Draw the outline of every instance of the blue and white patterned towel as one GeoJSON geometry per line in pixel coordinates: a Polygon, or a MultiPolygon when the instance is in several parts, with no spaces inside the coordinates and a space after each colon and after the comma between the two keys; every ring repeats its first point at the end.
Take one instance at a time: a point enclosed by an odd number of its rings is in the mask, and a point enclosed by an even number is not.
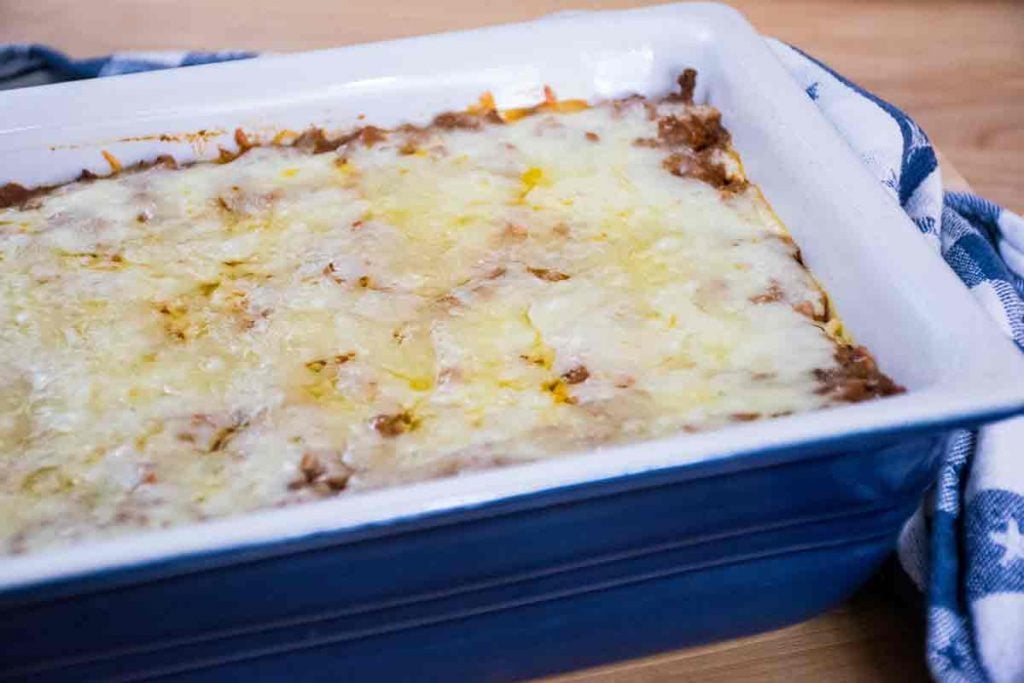
{"type": "MultiPolygon", "coordinates": [[[[908,574],[928,597],[927,659],[934,676],[942,682],[1024,681],[1024,456],[1024,418],[1008,420],[977,431],[959,431],[952,436],[935,491],[900,536],[899,557],[908,574]]],[[[996,324],[1024,350],[1024,219],[972,194],[943,193],[935,152],[923,131],[903,112],[862,89],[795,48],[770,39],[769,44],[782,63],[929,240],[993,318],[996,324]]],[[[39,45],[0,46],[0,89],[245,58],[253,53],[133,53],[88,60],[72,60],[58,52],[39,45]]]]}
{"type": "MultiPolygon", "coordinates": [[[[979,681],[1024,681],[1024,457],[1024,418],[1015,418],[974,431],[958,430],[950,440],[934,493],[907,525],[900,537],[899,556],[905,570],[928,597],[927,659],[934,677],[942,682],[979,681]]],[[[1001,329],[1024,351],[1024,219],[974,194],[943,193],[935,152],[924,132],[900,110],[872,95],[797,49],[772,41],[770,45],[788,70],[931,242],[1001,329]]]]}

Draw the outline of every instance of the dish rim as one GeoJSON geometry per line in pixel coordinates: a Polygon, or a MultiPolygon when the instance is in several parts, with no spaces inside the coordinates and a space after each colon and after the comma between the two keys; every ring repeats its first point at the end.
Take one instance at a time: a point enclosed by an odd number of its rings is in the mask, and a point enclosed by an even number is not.
{"type": "MultiPolygon", "coordinates": [[[[450,512],[455,513],[522,496],[619,480],[643,487],[642,475],[733,459],[740,465],[761,454],[768,458],[799,458],[816,448],[821,452],[847,442],[980,422],[1024,412],[1024,369],[1013,345],[1002,337],[937,256],[931,265],[921,261],[962,317],[979,325],[960,333],[973,344],[987,344],[986,358],[953,368],[939,383],[913,390],[904,395],[690,435],[681,435],[564,455],[559,458],[367,492],[278,510],[262,510],[166,530],[140,530],[110,540],[78,542],[66,547],[6,558],[0,564],[0,593],[109,571],[293,540],[324,533],[342,533],[450,512]]],[[[729,57],[758,67],[751,76],[762,80],[760,92],[773,88],[777,101],[806,124],[809,137],[826,146],[835,164],[861,184],[855,191],[874,197],[885,220],[916,232],[911,222],[893,203],[793,81],[744,18],[725,5],[697,3],[636,9],[564,14],[528,22],[277,57],[272,62],[300,67],[305,60],[344,59],[404,45],[428,51],[432,42],[439,50],[465,39],[517,33],[539,25],[556,23],[567,31],[613,18],[638,25],[668,20],[694,22],[711,36],[729,36],[729,57]]],[[[36,136],[46,128],[18,126],[55,97],[89,98],[93,93],[179,87],[211,73],[258,74],[271,59],[193,67],[185,70],[136,74],[104,82],[71,83],[0,94],[15,106],[16,113],[0,117],[0,151],[11,140],[36,136]]]]}

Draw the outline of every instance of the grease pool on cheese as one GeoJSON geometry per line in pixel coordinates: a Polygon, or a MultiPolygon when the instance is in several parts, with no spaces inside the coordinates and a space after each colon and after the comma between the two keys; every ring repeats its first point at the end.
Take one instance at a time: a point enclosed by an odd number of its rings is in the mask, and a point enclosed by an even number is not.
{"type": "Polygon", "coordinates": [[[465,113],[440,115],[431,125],[387,131],[371,127],[334,139],[312,130],[289,146],[244,146],[237,157],[178,168],[173,161],[32,193],[8,184],[0,217],[0,549],[12,553],[142,528],[156,528],[381,486],[804,411],[898,391],[867,355],[841,339],[825,297],[756,188],[748,184],[715,110],[691,103],[689,74],[680,93],[660,100],[632,98],[588,106],[553,102],[501,115],[487,104],[465,113]]]}

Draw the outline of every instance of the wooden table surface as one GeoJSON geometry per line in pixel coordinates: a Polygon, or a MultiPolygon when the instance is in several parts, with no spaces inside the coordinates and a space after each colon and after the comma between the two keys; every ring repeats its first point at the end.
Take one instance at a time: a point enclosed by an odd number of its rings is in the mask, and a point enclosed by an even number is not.
{"type": "MultiPolygon", "coordinates": [[[[952,162],[979,192],[1019,213],[1024,207],[1024,3],[934,0],[734,0],[731,4],[744,12],[759,30],[799,46],[914,116],[944,152],[947,183],[960,183],[948,162],[952,162]]],[[[237,48],[282,51],[325,47],[531,18],[558,10],[623,7],[646,3],[627,0],[521,0],[494,4],[475,0],[435,0],[426,4],[394,0],[286,0],[106,0],[0,0],[0,42],[44,42],[83,57],[125,50],[237,48]]],[[[644,682],[691,680],[714,681],[910,681],[925,680],[920,610],[902,604],[886,581],[878,579],[845,605],[809,622],[768,634],[626,662],[561,677],[557,681],[644,682]]]]}

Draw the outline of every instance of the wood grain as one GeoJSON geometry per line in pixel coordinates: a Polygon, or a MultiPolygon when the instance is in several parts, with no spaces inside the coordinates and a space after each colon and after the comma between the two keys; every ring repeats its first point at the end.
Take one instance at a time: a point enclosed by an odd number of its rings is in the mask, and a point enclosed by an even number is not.
{"type": "MultiPolygon", "coordinates": [[[[1024,206],[1024,3],[893,0],[736,0],[731,4],[743,11],[762,32],[797,45],[914,116],[979,193],[1020,212],[1024,206]]],[[[560,10],[623,7],[642,4],[628,0],[525,0],[492,4],[475,0],[436,0],[428,4],[391,0],[332,2],[325,0],[92,0],[0,0],[0,42],[37,42],[51,44],[81,57],[126,50],[236,48],[277,51],[310,49],[527,19],[560,10]]],[[[887,583],[879,580],[841,608],[803,624],[758,636],[621,663],[553,679],[558,682],[649,683],[664,681],[891,681],[902,683],[925,680],[921,610],[902,607],[887,583]]],[[[963,177],[944,161],[948,186],[966,187],[963,177]]]]}

